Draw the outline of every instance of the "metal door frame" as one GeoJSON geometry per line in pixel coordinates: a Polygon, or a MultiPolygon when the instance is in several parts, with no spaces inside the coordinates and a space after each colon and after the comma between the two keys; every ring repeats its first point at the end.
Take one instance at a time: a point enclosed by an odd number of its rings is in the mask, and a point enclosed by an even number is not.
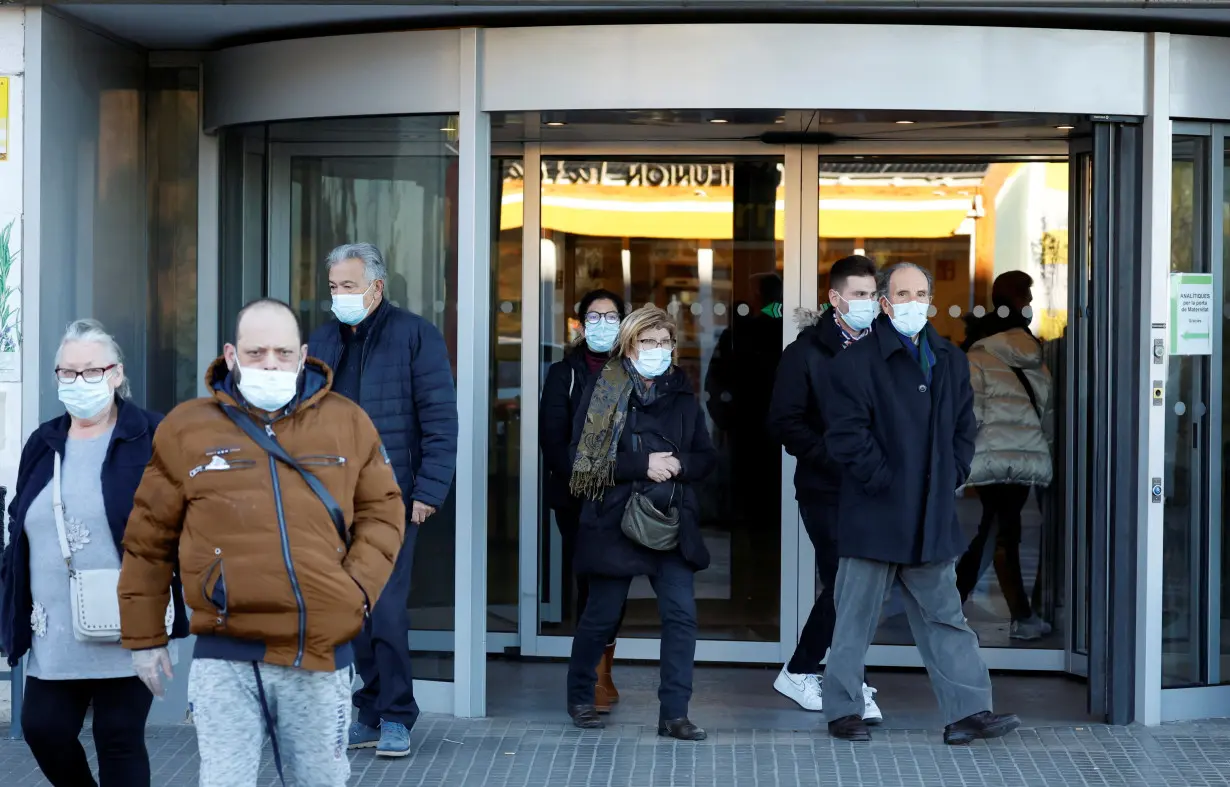
{"type": "MultiPolygon", "coordinates": [[[[807,238],[799,234],[806,221],[800,202],[805,157],[800,146],[770,146],[758,142],[618,143],[584,142],[546,145],[527,141],[522,152],[524,171],[524,204],[522,266],[521,466],[519,548],[519,635],[521,655],[564,659],[571,651],[572,636],[540,634],[540,487],[541,469],[538,436],[540,381],[542,291],[548,284],[541,280],[541,165],[544,158],[560,158],[697,157],[782,156],[784,165],[785,201],[785,226],[783,272],[783,348],[795,337],[794,325],[788,317],[800,304],[800,246],[807,238]]],[[[746,642],[698,638],[696,662],[776,663],[788,657],[794,648],[799,627],[799,573],[802,536],[793,489],[794,460],[783,452],[780,608],[780,636],[777,642],[746,642]]],[[[661,652],[659,638],[623,638],[617,640],[620,658],[657,661],[661,652]]]]}

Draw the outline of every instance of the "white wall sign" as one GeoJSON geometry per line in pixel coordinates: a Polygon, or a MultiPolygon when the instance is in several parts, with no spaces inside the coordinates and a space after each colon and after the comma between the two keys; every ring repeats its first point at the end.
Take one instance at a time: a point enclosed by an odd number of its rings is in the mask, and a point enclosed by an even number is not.
{"type": "Polygon", "coordinates": [[[1172,273],[1170,277],[1170,318],[1171,322],[1170,353],[1177,355],[1210,355],[1212,351],[1213,314],[1214,290],[1212,274],[1194,273],[1172,273]]]}

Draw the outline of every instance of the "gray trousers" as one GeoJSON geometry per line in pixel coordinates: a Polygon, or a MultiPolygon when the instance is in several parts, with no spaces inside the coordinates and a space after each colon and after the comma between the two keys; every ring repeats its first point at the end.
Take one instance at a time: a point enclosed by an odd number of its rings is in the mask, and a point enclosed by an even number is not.
{"type": "Polygon", "coordinates": [[[926,667],[946,726],[979,712],[992,710],[992,693],[989,673],[979,653],[977,637],[966,623],[955,577],[955,560],[918,565],[901,565],[856,558],[840,558],[835,590],[836,622],[823,682],[824,710],[828,721],[854,715],[861,716],[864,710],[864,660],[877,628],[885,598],[896,579],[902,584],[905,608],[913,637],[926,667]]]}
{"type": "MultiPolygon", "coordinates": [[[[316,672],[261,663],[260,671],[282,758],[286,784],[290,787],[345,787],[351,771],[346,754],[353,667],[333,672],[316,672]]],[[[200,755],[200,787],[256,787],[263,748],[268,739],[252,663],[212,659],[194,659],[190,668],[188,694],[200,755]]]]}

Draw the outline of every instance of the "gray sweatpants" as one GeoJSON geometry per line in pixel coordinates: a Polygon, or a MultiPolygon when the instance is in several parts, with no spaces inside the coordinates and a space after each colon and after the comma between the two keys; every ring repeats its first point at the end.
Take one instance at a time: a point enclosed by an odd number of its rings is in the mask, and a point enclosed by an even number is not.
{"type": "Polygon", "coordinates": [[[825,717],[831,721],[851,715],[862,715],[864,708],[864,659],[877,629],[884,600],[896,579],[901,579],[905,609],[913,637],[929,675],[945,725],[993,708],[990,675],[979,653],[977,637],[966,622],[956,585],[955,560],[918,565],[902,565],[855,558],[841,558],[835,585],[836,624],[823,680],[825,717]]]}
{"type": "MultiPolygon", "coordinates": [[[[333,672],[316,672],[261,663],[259,669],[280,752],[286,784],[290,787],[345,787],[351,771],[346,755],[353,668],[333,672]]],[[[191,665],[188,688],[189,709],[196,727],[201,764],[199,787],[255,787],[263,748],[268,736],[252,663],[212,659],[195,659],[191,665]]]]}

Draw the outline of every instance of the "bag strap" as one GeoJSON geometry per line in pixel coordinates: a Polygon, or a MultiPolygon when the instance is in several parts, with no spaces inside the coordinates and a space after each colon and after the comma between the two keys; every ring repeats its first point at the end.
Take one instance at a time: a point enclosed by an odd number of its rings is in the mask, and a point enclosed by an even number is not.
{"type": "Polygon", "coordinates": [[[342,510],[326,487],[317,477],[289,455],[276,439],[271,426],[267,425],[262,429],[247,413],[232,405],[223,404],[221,406],[226,415],[260,447],[276,459],[297,471],[327,510],[342,541],[349,547],[350,543],[349,534],[342,510]]]}
{"type": "Polygon", "coordinates": [[[1041,419],[1041,414],[1033,387],[1030,384],[1027,377],[1022,369],[1018,367],[1012,366],[1011,369],[1024,388],[1034,410],[1041,419]]]}
{"type": "Polygon", "coordinates": [[[58,452],[54,452],[52,490],[54,516],[61,553],[66,565],[71,569],[71,551],[67,538],[66,533],[61,481],[61,458],[58,452]]]}

